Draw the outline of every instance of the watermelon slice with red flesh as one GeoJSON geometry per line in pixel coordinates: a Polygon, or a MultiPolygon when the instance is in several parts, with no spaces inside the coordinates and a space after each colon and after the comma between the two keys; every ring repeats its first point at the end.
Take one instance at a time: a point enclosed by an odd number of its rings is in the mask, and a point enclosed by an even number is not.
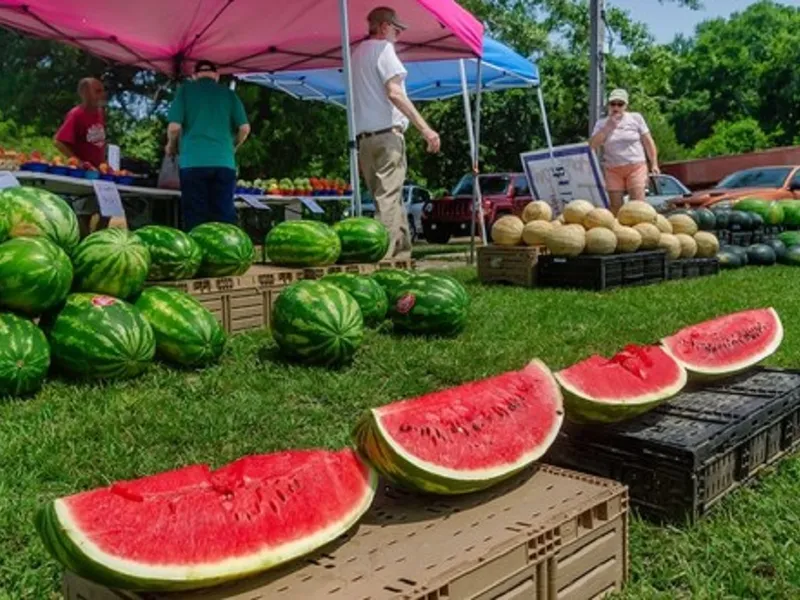
{"type": "Polygon", "coordinates": [[[394,483],[420,491],[441,494],[459,494],[484,489],[516,473],[542,456],[556,438],[563,419],[562,396],[555,380],[547,367],[537,359],[523,369],[370,410],[360,420],[354,431],[354,439],[359,449],[381,473],[394,483]]]}
{"type": "Polygon", "coordinates": [[[594,355],[555,374],[565,393],[566,417],[572,421],[582,423],[594,422],[609,423],[625,420],[646,412],[678,393],[686,385],[687,375],[685,369],[659,346],[642,346],[630,345],[610,359],[594,355]]]}
{"type": "Polygon", "coordinates": [[[745,310],[684,328],[675,334],[662,340],[665,350],[687,369],[690,374],[698,379],[724,377],[747,370],[771,355],[778,349],[783,339],[783,327],[777,312],[771,308],[745,310]]]}
{"type": "Polygon", "coordinates": [[[116,588],[159,591],[200,588],[257,573],[307,553],[331,541],[350,528],[371,505],[377,483],[376,473],[351,449],[335,452],[307,450],[244,457],[213,472],[205,465],[196,465],[132,481],[118,482],[110,486],[55,500],[39,512],[36,525],[44,542],[54,557],[79,575],[116,588]]]}

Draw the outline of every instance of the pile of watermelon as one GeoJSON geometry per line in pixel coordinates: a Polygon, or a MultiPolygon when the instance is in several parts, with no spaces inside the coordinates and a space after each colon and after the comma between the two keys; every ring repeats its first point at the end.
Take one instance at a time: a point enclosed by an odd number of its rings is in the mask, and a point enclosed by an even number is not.
{"type": "Polygon", "coordinates": [[[193,297],[175,289],[160,287],[145,288],[145,281],[181,279],[203,273],[210,276],[242,273],[249,268],[253,258],[253,246],[248,237],[235,226],[219,223],[201,225],[187,235],[170,227],[148,226],[134,234],[116,227],[98,231],[79,241],[76,216],[65,200],[45,190],[17,187],[0,192],[0,320],[0,397],[34,394],[42,385],[50,369],[69,377],[89,379],[122,379],[139,375],[157,358],[184,367],[204,367],[219,360],[227,339],[217,319],[193,297]]]}

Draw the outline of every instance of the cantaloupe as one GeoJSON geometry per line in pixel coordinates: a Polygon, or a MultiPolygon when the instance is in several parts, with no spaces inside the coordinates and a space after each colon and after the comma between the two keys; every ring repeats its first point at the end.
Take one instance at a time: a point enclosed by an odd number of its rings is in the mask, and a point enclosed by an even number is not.
{"type": "Polygon", "coordinates": [[[545,245],[547,236],[553,228],[553,225],[548,221],[534,220],[527,223],[523,230],[522,237],[523,241],[526,245],[533,246],[545,245]]]}
{"type": "Polygon", "coordinates": [[[713,234],[709,232],[700,231],[693,236],[697,246],[697,252],[696,256],[699,258],[712,258],[718,254],[720,246],[718,238],[713,234]]]}
{"type": "Polygon", "coordinates": [[[586,233],[581,225],[572,224],[554,228],[548,235],[546,239],[546,245],[551,254],[555,256],[568,256],[572,257],[577,256],[583,252],[586,242],[586,233]]]}
{"type": "Polygon", "coordinates": [[[590,230],[599,227],[605,228],[611,230],[615,222],[615,218],[613,214],[610,210],[603,208],[594,208],[584,217],[583,225],[585,229],[590,230]]]}
{"type": "Polygon", "coordinates": [[[634,228],[642,237],[642,243],[640,249],[645,250],[652,250],[658,247],[661,233],[656,225],[652,223],[640,223],[634,226],[634,228]]]}
{"type": "Polygon", "coordinates": [[[617,246],[616,251],[619,253],[629,253],[636,252],[640,247],[642,243],[642,237],[636,230],[631,227],[624,226],[620,226],[613,232],[617,238],[617,246]]]}
{"type": "Polygon", "coordinates": [[[506,215],[496,220],[491,229],[491,235],[494,244],[504,246],[514,246],[521,243],[524,224],[520,218],[512,215],[506,215]]]}
{"type": "Polygon", "coordinates": [[[610,229],[603,227],[596,227],[586,232],[585,237],[586,241],[585,254],[606,255],[615,253],[617,243],[617,236],[610,229]]]}
{"type": "Polygon", "coordinates": [[[562,220],[558,219],[551,221],[550,223],[553,228],[560,227],[564,226],[564,222],[562,220]]]}
{"type": "Polygon", "coordinates": [[[673,229],[672,224],[664,216],[659,214],[656,218],[656,222],[655,223],[661,233],[673,234],[673,229]]]}
{"type": "Polygon", "coordinates": [[[532,221],[552,221],[552,208],[547,202],[541,201],[534,201],[527,204],[523,210],[522,219],[526,224],[532,221]]]}
{"type": "Polygon", "coordinates": [[[665,249],[669,258],[673,260],[680,258],[682,249],[681,243],[674,234],[662,233],[659,242],[659,248],[665,249]]]}
{"type": "Polygon", "coordinates": [[[681,247],[680,259],[690,259],[696,256],[698,248],[697,244],[692,236],[683,233],[679,233],[674,235],[681,247]]]}
{"type": "Polygon", "coordinates": [[[674,234],[685,234],[691,236],[698,232],[698,227],[695,221],[689,216],[685,214],[678,214],[667,217],[672,226],[674,234]]]}
{"type": "Polygon", "coordinates": [[[641,223],[655,223],[657,215],[655,208],[643,201],[630,201],[621,207],[618,213],[617,218],[620,223],[625,226],[634,226],[641,223]]]}
{"type": "Polygon", "coordinates": [[[593,204],[586,200],[574,200],[566,205],[563,215],[565,223],[570,224],[577,224],[582,225],[587,214],[595,208],[593,204]]]}

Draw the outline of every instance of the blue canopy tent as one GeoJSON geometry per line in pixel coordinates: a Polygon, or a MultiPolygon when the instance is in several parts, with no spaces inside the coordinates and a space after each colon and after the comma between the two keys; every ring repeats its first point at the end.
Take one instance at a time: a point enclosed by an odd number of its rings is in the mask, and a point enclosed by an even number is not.
{"type": "MultiPolygon", "coordinates": [[[[496,40],[484,36],[482,58],[457,59],[411,62],[406,64],[407,71],[406,88],[409,98],[416,102],[450,98],[462,95],[469,139],[473,174],[475,178],[473,212],[477,209],[483,240],[487,240],[483,215],[483,208],[477,181],[479,156],[480,110],[480,98],[483,90],[492,91],[519,88],[536,88],[548,147],[553,148],[541,89],[539,73],[537,65],[496,40]],[[470,103],[470,90],[475,90],[475,103],[474,118],[470,103]]],[[[346,108],[346,82],[342,68],[335,68],[269,73],[253,73],[237,75],[237,79],[271,88],[288,94],[298,99],[320,101],[346,108]]],[[[472,263],[474,249],[475,219],[473,218],[470,258],[472,263]]],[[[360,214],[360,202],[354,208],[355,214],[360,214]]]]}

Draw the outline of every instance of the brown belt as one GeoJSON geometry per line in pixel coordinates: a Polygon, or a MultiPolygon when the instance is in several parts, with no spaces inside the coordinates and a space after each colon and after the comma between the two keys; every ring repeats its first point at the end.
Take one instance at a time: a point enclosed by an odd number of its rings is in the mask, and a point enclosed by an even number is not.
{"type": "Polygon", "coordinates": [[[362,132],[356,136],[356,140],[360,141],[365,138],[373,137],[374,136],[392,132],[402,133],[402,128],[398,126],[394,126],[387,128],[383,129],[369,132],[362,132]]]}

